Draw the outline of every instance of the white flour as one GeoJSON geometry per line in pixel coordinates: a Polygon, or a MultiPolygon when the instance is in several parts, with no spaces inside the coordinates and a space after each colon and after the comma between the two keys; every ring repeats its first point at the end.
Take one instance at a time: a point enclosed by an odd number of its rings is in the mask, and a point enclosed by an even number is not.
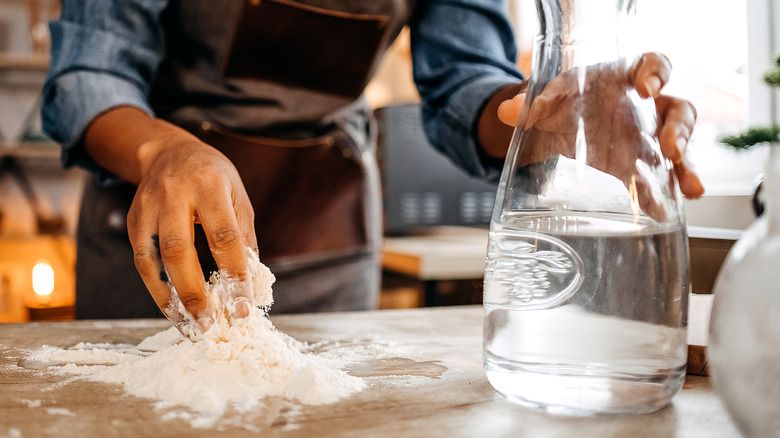
{"type": "MultiPolygon", "coordinates": [[[[259,405],[266,397],[277,396],[297,403],[314,405],[331,403],[365,388],[365,380],[352,376],[341,370],[345,360],[306,352],[307,346],[278,331],[266,317],[263,310],[253,308],[248,319],[230,322],[227,301],[228,292],[235,284],[215,274],[208,285],[210,297],[220,310],[217,320],[209,331],[198,336],[197,343],[186,339],[174,327],[144,339],[138,346],[81,343],[69,349],[45,346],[31,353],[27,360],[43,363],[56,372],[78,375],[85,379],[122,385],[129,394],[156,400],[158,408],[185,407],[196,413],[185,416],[196,427],[209,427],[227,412],[245,413],[259,405]]],[[[249,251],[250,268],[255,294],[255,304],[267,309],[271,304],[271,287],[274,275],[249,251]]]]}
{"type": "Polygon", "coordinates": [[[46,410],[48,414],[55,415],[59,415],[75,417],[76,416],[74,413],[67,409],[61,408],[47,408],[46,410]]]}

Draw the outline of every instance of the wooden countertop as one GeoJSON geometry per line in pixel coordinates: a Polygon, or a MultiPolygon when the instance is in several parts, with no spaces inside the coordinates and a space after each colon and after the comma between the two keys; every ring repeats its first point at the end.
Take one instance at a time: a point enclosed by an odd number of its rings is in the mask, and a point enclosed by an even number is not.
{"type": "Polygon", "coordinates": [[[653,414],[633,416],[581,418],[558,417],[522,408],[504,400],[489,386],[482,369],[481,354],[482,310],[480,306],[466,306],[365,312],[275,316],[271,319],[279,329],[302,341],[345,340],[370,337],[409,349],[413,354],[373,363],[364,363],[350,371],[364,375],[418,376],[399,384],[377,380],[366,390],[334,404],[321,406],[296,406],[273,409],[273,405],[253,416],[250,430],[244,425],[223,424],[217,429],[196,429],[181,419],[165,420],[152,401],[127,395],[117,386],[83,381],[67,382],[65,377],[19,366],[24,351],[47,345],[70,347],[80,342],[136,344],[147,336],[169,327],[165,320],[133,320],[0,324],[0,437],[77,436],[234,436],[255,435],[279,437],[359,437],[390,436],[481,437],[739,437],[737,432],[711,387],[709,377],[690,376],[671,406],[653,414]]]}
{"type": "Polygon", "coordinates": [[[383,242],[382,265],[384,269],[423,280],[450,280],[483,278],[488,238],[488,230],[483,228],[441,226],[428,228],[423,234],[400,237],[386,237],[383,242]]]}

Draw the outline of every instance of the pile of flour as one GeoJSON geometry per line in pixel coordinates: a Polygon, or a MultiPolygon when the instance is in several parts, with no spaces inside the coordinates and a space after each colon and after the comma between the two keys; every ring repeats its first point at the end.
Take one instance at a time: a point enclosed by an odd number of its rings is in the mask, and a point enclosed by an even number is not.
{"type": "MultiPolygon", "coordinates": [[[[236,284],[216,273],[209,281],[208,290],[213,303],[220,303],[216,323],[194,343],[183,336],[174,327],[144,339],[138,346],[82,343],[68,349],[45,346],[30,353],[26,360],[46,364],[48,370],[94,381],[121,384],[129,394],[156,400],[158,408],[185,407],[197,414],[193,426],[208,427],[227,412],[244,413],[258,406],[266,397],[277,396],[297,403],[314,405],[331,403],[363,389],[366,384],[362,378],[351,376],[341,369],[345,364],[336,359],[307,352],[307,346],[278,331],[267,318],[264,310],[253,307],[248,318],[233,322],[229,316],[229,291],[236,284]]],[[[267,310],[272,301],[271,287],[275,279],[269,269],[261,264],[253,252],[247,251],[256,304],[267,310]]]]}

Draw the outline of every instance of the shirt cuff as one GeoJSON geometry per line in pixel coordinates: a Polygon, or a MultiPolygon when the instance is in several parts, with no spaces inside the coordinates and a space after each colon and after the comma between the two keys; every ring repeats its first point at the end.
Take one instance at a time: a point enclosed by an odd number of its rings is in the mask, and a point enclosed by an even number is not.
{"type": "Polygon", "coordinates": [[[83,142],[83,137],[88,126],[96,117],[112,108],[120,106],[135,106],[153,117],[153,112],[144,93],[131,82],[110,74],[86,71],[80,71],[65,74],[59,77],[45,91],[45,98],[49,103],[43,107],[42,118],[44,128],[53,138],[62,144],[62,162],[65,167],[79,166],[95,172],[101,185],[106,185],[121,179],[99,166],[86,152],[83,142]]]}
{"type": "Polygon", "coordinates": [[[431,143],[448,155],[469,174],[478,178],[493,182],[497,181],[500,177],[504,160],[488,158],[483,154],[477,140],[477,125],[481,114],[490,97],[503,87],[519,84],[520,80],[516,77],[491,75],[481,77],[462,87],[450,97],[444,110],[440,116],[443,120],[434,127],[435,122],[431,114],[426,115],[427,110],[423,108],[423,117],[427,124],[431,125],[427,131],[432,134],[431,143]]]}

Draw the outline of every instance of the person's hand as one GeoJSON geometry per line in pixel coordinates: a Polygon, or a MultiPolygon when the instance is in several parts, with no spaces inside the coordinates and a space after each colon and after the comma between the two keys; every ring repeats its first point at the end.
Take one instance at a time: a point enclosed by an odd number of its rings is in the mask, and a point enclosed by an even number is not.
{"type": "Polygon", "coordinates": [[[84,139],[85,149],[98,164],[138,186],[127,220],[129,238],[133,248],[135,264],[145,284],[159,308],[185,336],[191,338],[213,325],[217,311],[206,295],[206,285],[194,243],[194,223],[201,223],[214,259],[222,275],[232,283],[226,303],[218,303],[228,309],[233,320],[246,318],[254,304],[246,248],[257,251],[257,242],[254,230],[254,212],[236,169],[224,155],[186,131],[161,119],[157,119],[132,106],[120,106],[111,109],[95,118],[87,129],[84,139]]]}
{"type": "Polygon", "coordinates": [[[682,194],[691,199],[703,195],[703,187],[686,155],[686,148],[696,120],[695,107],[688,101],[660,94],[662,88],[669,78],[671,66],[667,58],[657,53],[647,53],[627,69],[617,64],[604,64],[588,67],[584,75],[577,69],[570,70],[556,77],[547,84],[541,94],[534,99],[527,115],[523,113],[526,97],[524,92],[498,106],[498,116],[505,124],[514,125],[523,123],[533,147],[521,151],[521,165],[541,161],[555,155],[574,156],[575,137],[579,128],[583,128],[589,164],[620,179],[626,186],[633,185],[639,194],[640,206],[646,211],[653,209],[653,200],[648,188],[636,165],[638,159],[653,165],[657,159],[644,135],[636,126],[634,107],[628,92],[633,86],[642,98],[652,97],[655,101],[658,122],[655,134],[658,138],[662,154],[673,162],[682,194]]]}
{"type": "Polygon", "coordinates": [[[245,247],[256,248],[257,244],[254,230],[254,213],[238,173],[230,161],[217,150],[182,131],[180,135],[174,135],[149,159],[128,215],[128,232],[133,249],[136,266],[154,300],[166,316],[188,337],[208,329],[214,321],[216,311],[206,296],[205,283],[194,244],[193,225],[198,222],[202,225],[210,248],[221,274],[235,281],[237,286],[232,289],[231,303],[225,303],[232,312],[232,318],[245,318],[253,304],[251,279],[248,270],[245,247]],[[182,314],[179,302],[186,312],[182,314]]]}

